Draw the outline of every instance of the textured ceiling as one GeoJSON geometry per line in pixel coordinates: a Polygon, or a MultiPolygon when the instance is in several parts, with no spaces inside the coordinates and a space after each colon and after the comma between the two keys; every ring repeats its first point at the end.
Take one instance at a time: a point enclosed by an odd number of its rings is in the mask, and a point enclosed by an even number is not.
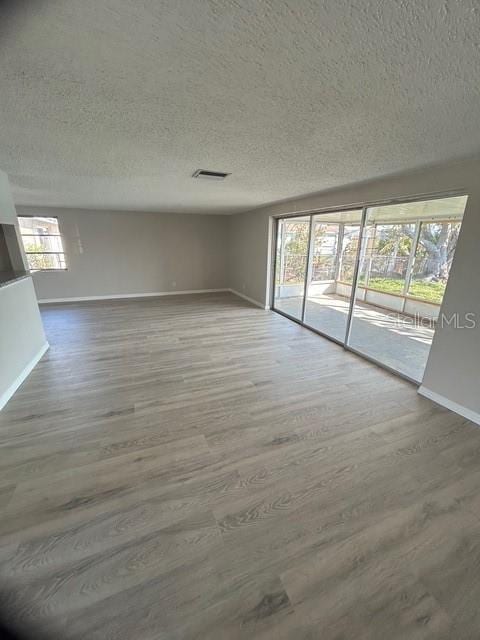
{"type": "Polygon", "coordinates": [[[477,153],[480,149],[480,6],[477,0],[332,0],[81,0],[10,3],[10,14],[0,22],[0,167],[10,175],[16,204],[203,212],[236,212],[269,202],[477,153]],[[225,182],[196,181],[190,176],[198,167],[232,172],[225,182]]]}

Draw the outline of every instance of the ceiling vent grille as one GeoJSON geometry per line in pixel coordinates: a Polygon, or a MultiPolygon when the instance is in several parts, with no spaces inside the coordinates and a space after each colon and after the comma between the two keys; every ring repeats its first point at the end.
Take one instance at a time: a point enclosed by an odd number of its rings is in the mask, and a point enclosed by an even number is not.
{"type": "Polygon", "coordinates": [[[194,172],[192,177],[197,178],[216,180],[223,180],[230,174],[228,173],[216,171],[198,169],[194,172]]]}

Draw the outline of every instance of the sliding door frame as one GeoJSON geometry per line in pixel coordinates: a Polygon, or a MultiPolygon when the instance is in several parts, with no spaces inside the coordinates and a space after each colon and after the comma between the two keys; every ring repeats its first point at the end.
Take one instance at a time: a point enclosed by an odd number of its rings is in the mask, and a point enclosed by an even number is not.
{"type": "Polygon", "coordinates": [[[362,210],[361,222],[360,223],[358,246],[357,248],[355,266],[352,282],[350,300],[344,342],[344,347],[349,347],[349,341],[354,309],[356,300],[358,279],[360,268],[360,263],[362,255],[364,239],[364,232],[366,221],[368,207],[364,206],[362,210]]]}
{"type": "Polygon", "coordinates": [[[308,293],[308,287],[310,279],[312,272],[312,267],[313,247],[314,241],[313,236],[314,216],[311,214],[309,222],[309,229],[307,249],[307,259],[305,272],[304,287],[304,293],[303,298],[302,309],[301,322],[305,325],[305,317],[306,305],[308,293]]]}
{"type": "Polygon", "coordinates": [[[356,298],[361,255],[368,210],[375,207],[426,201],[452,197],[468,196],[467,190],[456,190],[454,191],[440,192],[385,200],[373,201],[361,204],[347,206],[331,207],[308,211],[283,214],[273,217],[274,244],[271,294],[270,305],[271,309],[277,313],[319,335],[341,346],[347,351],[351,352],[395,375],[406,380],[418,387],[421,383],[407,375],[352,347],[348,343],[350,337],[356,298]],[[330,213],[339,213],[361,209],[362,214],[359,232],[359,238],[351,289],[351,294],[345,336],[343,341],[333,337],[322,331],[305,323],[305,313],[308,290],[309,275],[311,274],[313,241],[313,228],[315,216],[330,213]],[[307,260],[304,283],[304,293],[301,318],[296,318],[285,312],[275,307],[275,299],[279,222],[284,219],[305,217],[310,216],[307,260]]]}

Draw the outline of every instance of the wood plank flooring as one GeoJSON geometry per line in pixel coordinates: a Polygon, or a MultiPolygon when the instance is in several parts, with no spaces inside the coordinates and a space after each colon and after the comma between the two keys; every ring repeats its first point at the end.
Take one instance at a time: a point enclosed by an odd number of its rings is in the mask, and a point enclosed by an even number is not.
{"type": "Polygon", "coordinates": [[[4,605],[17,622],[65,639],[208,640],[311,640],[480,639],[480,428],[418,396],[414,387],[273,312],[262,311],[229,294],[204,295],[48,306],[42,312],[51,349],[0,415],[0,567],[4,605]]]}

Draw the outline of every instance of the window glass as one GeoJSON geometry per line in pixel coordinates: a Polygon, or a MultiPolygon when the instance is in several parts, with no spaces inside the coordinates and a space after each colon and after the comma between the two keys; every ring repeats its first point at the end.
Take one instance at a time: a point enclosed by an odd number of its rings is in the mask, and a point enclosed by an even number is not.
{"type": "Polygon", "coordinates": [[[58,219],[54,217],[30,216],[18,216],[21,235],[25,252],[27,258],[29,269],[37,271],[40,270],[62,270],[66,269],[65,254],[58,224],[58,219]]]}
{"type": "Polygon", "coordinates": [[[441,304],[450,272],[461,224],[460,220],[450,222],[422,222],[416,251],[408,294],[426,301],[441,304]]]}

